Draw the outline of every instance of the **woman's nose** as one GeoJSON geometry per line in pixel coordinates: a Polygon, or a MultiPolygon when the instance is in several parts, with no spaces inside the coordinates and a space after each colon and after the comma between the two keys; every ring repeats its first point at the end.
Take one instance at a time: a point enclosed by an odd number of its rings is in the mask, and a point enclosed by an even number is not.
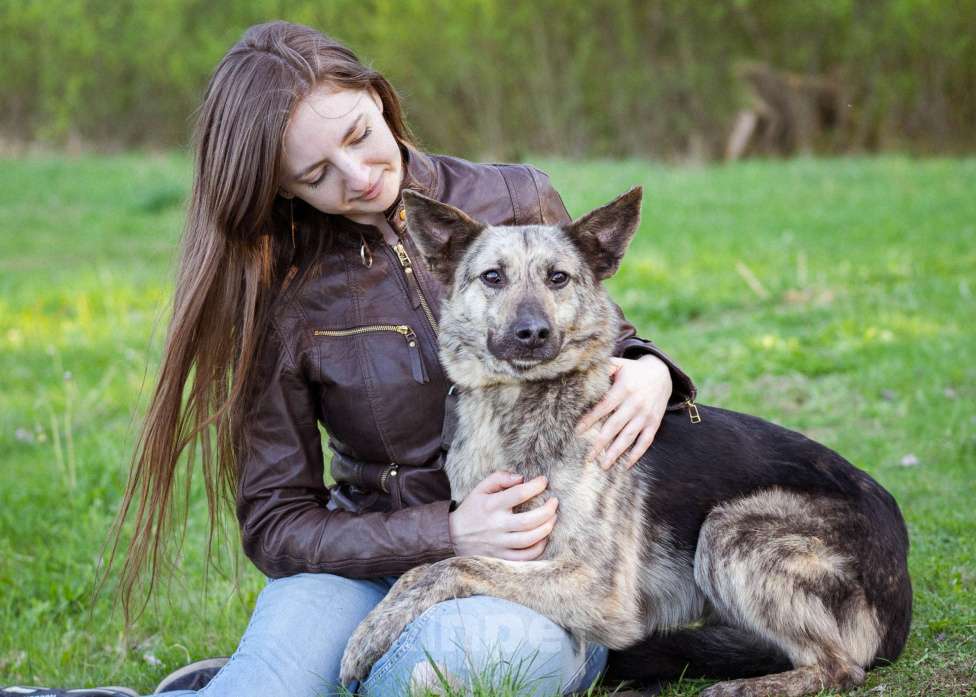
{"type": "Polygon", "coordinates": [[[370,186],[370,168],[362,161],[357,158],[351,157],[345,157],[340,161],[333,164],[339,167],[343,174],[345,179],[347,188],[352,195],[356,196],[366,192],[370,186]]]}

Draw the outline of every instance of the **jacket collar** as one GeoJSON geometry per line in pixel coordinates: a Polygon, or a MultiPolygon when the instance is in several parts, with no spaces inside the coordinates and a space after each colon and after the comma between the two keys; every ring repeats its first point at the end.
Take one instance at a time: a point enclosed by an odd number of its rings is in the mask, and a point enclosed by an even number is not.
{"type": "Polygon", "coordinates": [[[402,200],[402,190],[411,189],[428,197],[435,198],[438,184],[437,170],[430,156],[408,145],[403,145],[400,150],[403,156],[404,176],[396,201],[383,213],[394,230],[402,234],[405,228],[405,212],[402,200]]]}

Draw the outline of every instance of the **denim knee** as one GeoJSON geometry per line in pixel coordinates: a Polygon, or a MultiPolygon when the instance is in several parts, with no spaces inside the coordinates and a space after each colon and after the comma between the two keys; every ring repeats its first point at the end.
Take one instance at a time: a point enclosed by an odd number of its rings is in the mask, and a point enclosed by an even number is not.
{"type": "Polygon", "coordinates": [[[490,596],[475,596],[438,603],[431,607],[407,627],[388,652],[377,663],[363,686],[369,695],[403,694],[412,681],[415,686],[439,681],[438,671],[451,682],[470,683],[481,681],[497,687],[520,684],[524,692],[550,695],[577,688],[584,679],[601,671],[606,659],[605,649],[575,640],[563,629],[544,616],[522,605],[490,596]],[[436,671],[430,665],[430,659],[437,665],[436,671]]]}
{"type": "Polygon", "coordinates": [[[266,697],[270,695],[286,695],[290,697],[318,697],[337,693],[340,660],[349,637],[359,623],[386,594],[392,581],[383,579],[368,580],[350,579],[329,574],[306,573],[269,581],[259,596],[247,629],[231,659],[199,694],[203,697],[266,697]]]}

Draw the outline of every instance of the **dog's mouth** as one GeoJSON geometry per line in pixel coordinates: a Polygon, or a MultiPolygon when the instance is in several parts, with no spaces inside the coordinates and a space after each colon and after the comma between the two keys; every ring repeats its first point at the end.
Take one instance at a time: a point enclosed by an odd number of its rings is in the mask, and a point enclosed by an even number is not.
{"type": "Polygon", "coordinates": [[[507,336],[498,337],[490,331],[487,338],[487,347],[490,354],[516,371],[521,373],[551,361],[559,355],[561,348],[561,342],[558,337],[552,337],[543,345],[530,348],[513,341],[507,336]]]}
{"type": "Polygon", "coordinates": [[[496,355],[495,357],[502,361],[510,369],[516,373],[521,375],[529,372],[539,367],[553,362],[560,354],[560,346],[556,344],[545,349],[528,352],[524,351],[518,352],[512,352],[508,355],[496,355]]]}
{"type": "Polygon", "coordinates": [[[537,366],[547,362],[552,359],[524,359],[512,358],[507,361],[507,363],[518,371],[523,372],[531,369],[537,366]]]}

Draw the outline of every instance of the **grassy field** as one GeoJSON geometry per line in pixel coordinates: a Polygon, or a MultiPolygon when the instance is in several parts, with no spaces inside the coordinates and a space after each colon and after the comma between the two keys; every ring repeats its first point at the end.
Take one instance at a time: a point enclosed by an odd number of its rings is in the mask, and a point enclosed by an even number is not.
{"type": "MultiPolygon", "coordinates": [[[[612,282],[613,294],[643,335],[653,337],[698,381],[701,401],[759,414],[819,439],[871,473],[899,499],[912,536],[915,617],[909,645],[898,664],[873,672],[859,695],[964,695],[976,689],[976,190],[976,161],[884,159],[739,163],[728,167],[671,169],[644,162],[535,162],[548,170],[572,213],[579,215],[639,182],[645,186],[643,225],[621,272],[612,282]]],[[[190,166],[183,156],[128,155],[108,158],[0,160],[0,682],[66,685],[125,684],[149,693],[161,675],[191,659],[233,652],[263,580],[245,561],[236,590],[231,573],[233,555],[204,582],[205,509],[197,497],[180,570],[136,626],[125,629],[109,593],[92,602],[92,587],[106,535],[122,491],[130,452],[159,360],[190,166]]],[[[693,694],[701,682],[670,687],[673,695],[693,694]]]]}

